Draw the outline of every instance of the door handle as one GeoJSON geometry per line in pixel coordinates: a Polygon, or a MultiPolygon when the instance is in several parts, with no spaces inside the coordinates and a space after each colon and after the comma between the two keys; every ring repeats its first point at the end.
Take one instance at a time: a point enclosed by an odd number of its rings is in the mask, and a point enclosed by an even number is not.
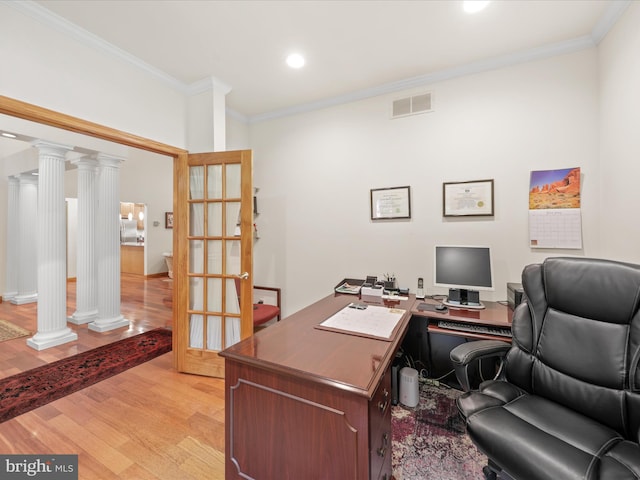
{"type": "Polygon", "coordinates": [[[242,274],[236,275],[236,277],[242,280],[245,280],[249,278],[249,276],[248,272],[243,272],[242,274]]]}

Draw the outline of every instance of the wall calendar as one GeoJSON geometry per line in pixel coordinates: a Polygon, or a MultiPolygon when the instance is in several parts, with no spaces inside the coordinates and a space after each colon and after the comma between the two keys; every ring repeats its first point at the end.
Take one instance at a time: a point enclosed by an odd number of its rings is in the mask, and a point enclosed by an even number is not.
{"type": "Polygon", "coordinates": [[[529,228],[530,248],[553,248],[576,249],[582,248],[581,214],[580,195],[580,167],[563,169],[538,171],[531,171],[529,191],[529,228]]]}

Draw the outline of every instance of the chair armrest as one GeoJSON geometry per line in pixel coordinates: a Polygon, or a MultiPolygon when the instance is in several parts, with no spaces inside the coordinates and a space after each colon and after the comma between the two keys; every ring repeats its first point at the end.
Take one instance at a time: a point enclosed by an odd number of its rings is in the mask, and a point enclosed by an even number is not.
{"type": "Polygon", "coordinates": [[[280,292],[281,289],[278,287],[270,287],[254,285],[253,288],[257,290],[262,290],[271,291],[280,292]]]}
{"type": "Polygon", "coordinates": [[[451,350],[450,357],[454,364],[465,365],[484,357],[504,357],[506,353],[511,347],[511,345],[505,342],[496,340],[478,340],[476,341],[468,342],[457,346],[451,350]]]}
{"type": "Polygon", "coordinates": [[[500,368],[496,376],[502,371],[502,360],[510,349],[512,345],[502,341],[494,340],[479,340],[460,344],[450,351],[450,357],[458,380],[464,391],[471,391],[468,369],[469,365],[479,362],[485,358],[498,358],[501,362],[500,368]]]}

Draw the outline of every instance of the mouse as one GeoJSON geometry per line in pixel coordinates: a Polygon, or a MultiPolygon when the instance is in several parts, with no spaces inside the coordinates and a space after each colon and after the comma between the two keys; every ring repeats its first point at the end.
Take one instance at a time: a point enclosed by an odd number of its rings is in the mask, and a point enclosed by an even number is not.
{"type": "Polygon", "coordinates": [[[439,304],[435,306],[435,310],[439,311],[443,311],[447,309],[447,307],[446,306],[442,304],[439,304]]]}

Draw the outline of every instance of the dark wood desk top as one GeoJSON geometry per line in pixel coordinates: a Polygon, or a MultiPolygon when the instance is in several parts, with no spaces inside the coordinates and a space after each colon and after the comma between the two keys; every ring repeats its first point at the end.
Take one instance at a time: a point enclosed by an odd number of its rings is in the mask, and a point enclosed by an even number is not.
{"type": "Polygon", "coordinates": [[[386,369],[390,364],[407,330],[415,297],[411,296],[406,300],[391,306],[406,310],[391,341],[387,341],[314,328],[319,324],[352,302],[361,302],[356,295],[332,294],[234,345],[219,353],[226,359],[248,364],[252,366],[304,380],[330,385],[336,388],[344,389],[371,399],[386,369]]]}
{"type": "Polygon", "coordinates": [[[465,322],[467,323],[510,328],[512,321],[512,310],[505,305],[496,302],[484,301],[485,309],[469,309],[453,307],[448,307],[447,311],[443,312],[433,311],[421,311],[418,308],[421,303],[436,305],[441,302],[431,299],[415,300],[411,310],[411,314],[438,320],[448,320],[465,322]]]}

